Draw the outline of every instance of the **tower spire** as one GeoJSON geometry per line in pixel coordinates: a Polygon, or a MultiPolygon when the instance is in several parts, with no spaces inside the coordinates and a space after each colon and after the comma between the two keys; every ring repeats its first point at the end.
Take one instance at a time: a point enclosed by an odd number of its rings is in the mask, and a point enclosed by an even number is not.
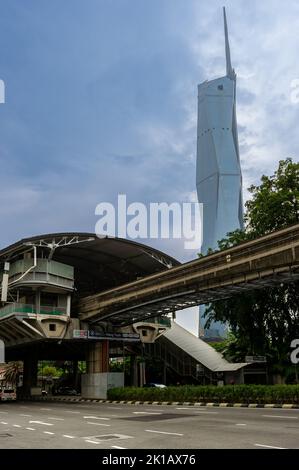
{"type": "Polygon", "coordinates": [[[223,7],[224,24],[225,42],[226,63],[226,75],[231,78],[234,78],[234,71],[231,64],[230,49],[229,45],[228,32],[226,14],[225,7],[223,7]]]}

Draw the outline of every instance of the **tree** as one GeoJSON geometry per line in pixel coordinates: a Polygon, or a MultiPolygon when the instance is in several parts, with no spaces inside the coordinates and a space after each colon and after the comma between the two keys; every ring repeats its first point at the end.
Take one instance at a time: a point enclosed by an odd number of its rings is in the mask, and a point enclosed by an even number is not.
{"type": "MultiPolygon", "coordinates": [[[[291,284],[236,295],[229,299],[212,303],[206,311],[207,327],[216,320],[228,323],[235,340],[229,350],[235,360],[239,360],[247,354],[257,354],[266,355],[270,363],[285,367],[289,362],[288,356],[291,340],[299,336],[299,283],[295,282],[291,284]]],[[[251,199],[246,202],[245,225],[245,231],[239,230],[229,233],[226,239],[219,241],[219,248],[224,249],[246,240],[252,239],[299,222],[299,163],[294,163],[290,158],[280,162],[277,170],[272,177],[262,176],[260,186],[250,186],[251,199]]]]}
{"type": "Polygon", "coordinates": [[[4,379],[5,383],[15,385],[17,382],[19,376],[23,371],[23,366],[22,362],[18,361],[13,361],[15,362],[10,362],[5,366],[4,379]]]}

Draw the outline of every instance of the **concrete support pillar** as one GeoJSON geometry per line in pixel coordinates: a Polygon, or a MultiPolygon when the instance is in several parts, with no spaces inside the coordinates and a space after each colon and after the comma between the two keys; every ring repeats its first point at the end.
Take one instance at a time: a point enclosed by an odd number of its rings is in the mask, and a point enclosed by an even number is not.
{"type": "Polygon", "coordinates": [[[37,381],[38,363],[37,359],[27,358],[24,360],[23,367],[23,394],[27,396],[31,395],[31,388],[36,387],[37,385],[37,381]]]}
{"type": "Polygon", "coordinates": [[[67,295],[66,308],[66,313],[69,317],[71,313],[71,294],[69,294],[67,295]]]}
{"type": "Polygon", "coordinates": [[[138,387],[138,371],[137,356],[135,355],[131,355],[130,360],[130,385],[133,386],[138,387]]]}
{"type": "Polygon", "coordinates": [[[35,300],[35,305],[36,313],[38,314],[40,313],[41,301],[41,294],[40,290],[38,290],[36,291],[35,300]]]}
{"type": "Polygon", "coordinates": [[[82,375],[81,386],[81,393],[83,398],[100,399],[107,399],[107,389],[115,387],[124,387],[124,373],[109,373],[109,341],[106,341],[91,343],[87,355],[86,365],[87,367],[87,374],[82,375]]]}
{"type": "Polygon", "coordinates": [[[109,342],[110,341],[106,340],[101,342],[97,342],[93,344],[91,342],[88,352],[86,364],[87,368],[87,373],[96,373],[109,372],[109,342]]]}

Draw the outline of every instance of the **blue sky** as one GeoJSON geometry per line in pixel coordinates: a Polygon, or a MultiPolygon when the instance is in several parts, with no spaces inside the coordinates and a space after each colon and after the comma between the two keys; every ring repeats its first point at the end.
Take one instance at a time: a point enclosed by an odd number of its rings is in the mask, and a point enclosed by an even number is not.
{"type": "MultiPolygon", "coordinates": [[[[130,202],[186,201],[195,198],[195,181],[197,84],[225,73],[222,13],[223,1],[187,0],[0,0],[0,78],[6,83],[6,103],[0,105],[0,196],[1,246],[33,234],[68,230],[93,232],[97,218],[94,213],[96,204],[105,201],[115,202],[118,193],[126,193],[130,202]]],[[[257,182],[263,173],[272,174],[281,158],[291,157],[298,161],[299,127],[299,104],[291,101],[291,84],[299,75],[299,3],[295,0],[283,2],[274,0],[252,1],[235,0],[226,2],[233,65],[237,73],[237,114],[245,200],[248,196],[246,190],[249,185],[257,182]]],[[[153,245],[184,261],[197,254],[185,251],[179,242],[148,241],[153,245]]]]}

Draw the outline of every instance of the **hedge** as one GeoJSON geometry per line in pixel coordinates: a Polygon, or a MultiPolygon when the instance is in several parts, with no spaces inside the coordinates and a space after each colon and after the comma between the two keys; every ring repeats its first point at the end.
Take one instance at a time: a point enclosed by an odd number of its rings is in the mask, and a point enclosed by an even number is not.
{"type": "Polygon", "coordinates": [[[189,402],[241,403],[246,404],[254,403],[259,404],[265,404],[269,403],[280,404],[299,404],[299,385],[228,385],[220,387],[214,386],[193,386],[188,385],[184,386],[171,386],[164,388],[139,388],[135,387],[115,388],[108,390],[108,400],[147,401],[166,401],[189,402]]]}

